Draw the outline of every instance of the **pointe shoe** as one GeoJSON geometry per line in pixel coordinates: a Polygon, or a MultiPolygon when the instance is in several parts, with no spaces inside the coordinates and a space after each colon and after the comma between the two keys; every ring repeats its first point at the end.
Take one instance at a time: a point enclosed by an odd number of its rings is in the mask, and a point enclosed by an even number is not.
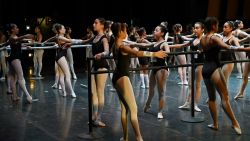
{"type": "Polygon", "coordinates": [[[145,89],[145,85],[142,85],[141,88],[145,89]]]}
{"type": "Polygon", "coordinates": [[[72,92],[71,95],[72,98],[76,98],[76,96],[75,92],[72,92]]]}
{"type": "Polygon", "coordinates": [[[31,105],[32,101],[32,97],[31,96],[27,96],[27,100],[31,105]]]}
{"type": "Polygon", "coordinates": [[[238,93],[234,98],[236,100],[241,99],[239,98],[244,98],[243,94],[238,93]]]}
{"type": "Polygon", "coordinates": [[[241,128],[239,127],[233,127],[232,125],[232,127],[236,133],[237,135],[241,135],[242,133],[241,128]]]}
{"type": "Polygon", "coordinates": [[[207,126],[209,127],[208,128],[212,129],[213,130],[218,130],[218,127],[217,127],[212,124],[211,124],[207,126]]]}
{"type": "Polygon", "coordinates": [[[145,105],[144,109],[144,113],[147,113],[151,107],[151,105],[145,105]]]}
{"type": "Polygon", "coordinates": [[[159,112],[157,116],[158,119],[163,119],[163,115],[162,112],[159,112]]]}

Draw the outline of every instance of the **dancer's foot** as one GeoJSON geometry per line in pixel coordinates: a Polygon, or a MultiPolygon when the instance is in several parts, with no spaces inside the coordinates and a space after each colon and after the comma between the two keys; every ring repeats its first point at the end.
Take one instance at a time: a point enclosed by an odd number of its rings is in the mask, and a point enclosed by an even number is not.
{"type": "Polygon", "coordinates": [[[184,105],[177,107],[180,109],[185,110],[189,110],[190,108],[190,103],[189,102],[185,102],[184,105]]]}
{"type": "Polygon", "coordinates": [[[241,99],[239,98],[244,98],[243,94],[242,93],[238,93],[234,98],[236,100],[241,99]]]}
{"type": "Polygon", "coordinates": [[[27,96],[27,100],[31,105],[32,101],[32,97],[31,96],[27,96]]]}
{"type": "Polygon", "coordinates": [[[57,89],[58,87],[58,85],[56,83],[52,85],[53,90],[54,89],[57,89]]]}
{"type": "Polygon", "coordinates": [[[144,113],[147,113],[151,107],[151,105],[147,105],[147,103],[144,108],[144,113]]]}
{"type": "Polygon", "coordinates": [[[241,135],[242,133],[241,128],[238,126],[232,126],[232,127],[236,133],[237,135],[241,135]]]}
{"type": "Polygon", "coordinates": [[[94,121],[93,124],[98,127],[106,127],[106,124],[101,121],[94,121]]]}
{"type": "Polygon", "coordinates": [[[76,96],[75,92],[72,92],[71,95],[72,98],[76,98],[76,96]]]}
{"type": "Polygon", "coordinates": [[[194,108],[196,112],[201,112],[201,109],[196,105],[195,104],[194,108]]]}
{"type": "Polygon", "coordinates": [[[77,80],[77,78],[76,73],[75,75],[74,73],[72,78],[75,80],[77,80]]]}
{"type": "Polygon", "coordinates": [[[212,129],[213,130],[218,130],[218,125],[211,124],[207,126],[209,127],[208,128],[212,129]]]}
{"type": "Polygon", "coordinates": [[[163,115],[162,112],[159,112],[157,116],[158,119],[163,119],[163,115]]]}

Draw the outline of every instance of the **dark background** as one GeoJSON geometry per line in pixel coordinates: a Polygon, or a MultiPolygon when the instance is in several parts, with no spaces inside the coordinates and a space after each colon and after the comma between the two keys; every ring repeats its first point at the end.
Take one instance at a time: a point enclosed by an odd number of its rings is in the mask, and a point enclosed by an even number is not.
{"type": "MultiPolygon", "coordinates": [[[[197,21],[205,19],[208,16],[217,16],[221,23],[227,20],[234,20],[238,19],[243,20],[248,28],[250,16],[250,0],[169,0],[161,1],[143,0],[145,1],[137,0],[132,1],[118,0],[114,1],[106,0],[67,0],[64,2],[61,0],[44,0],[40,1],[32,0],[0,0],[0,25],[4,26],[6,23],[15,22],[20,28],[20,34],[26,34],[25,26],[34,24],[37,17],[43,17],[47,16],[51,18],[51,24],[58,22],[71,27],[73,31],[72,36],[74,38],[80,38],[84,36],[87,27],[92,24],[95,18],[100,17],[110,20],[129,23],[128,25],[144,26],[149,33],[162,21],[169,21],[169,29],[171,33],[172,24],[181,23],[185,33],[185,26],[188,24],[192,24],[197,21]]],[[[85,53],[84,49],[74,49],[73,51],[76,68],[85,68],[85,61],[84,59],[85,53]]],[[[45,66],[53,69],[54,51],[46,51],[44,55],[44,62],[46,61],[45,66]]],[[[31,58],[26,61],[27,66],[32,65],[32,60],[31,58]]],[[[50,29],[46,34],[45,38],[49,37],[51,33],[50,29]]]]}

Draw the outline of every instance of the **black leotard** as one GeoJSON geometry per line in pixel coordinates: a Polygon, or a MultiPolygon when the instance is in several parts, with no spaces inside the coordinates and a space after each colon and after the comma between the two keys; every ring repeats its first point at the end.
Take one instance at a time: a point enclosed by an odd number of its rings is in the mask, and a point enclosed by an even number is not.
{"type": "Polygon", "coordinates": [[[11,62],[16,59],[20,59],[21,61],[22,55],[21,42],[12,42],[14,43],[10,43],[10,47],[11,49],[9,59],[8,57],[9,62],[11,62]]]}
{"type": "Polygon", "coordinates": [[[120,50],[117,50],[117,52],[113,54],[116,56],[116,67],[115,71],[113,75],[112,81],[113,85],[115,85],[117,81],[118,80],[122,77],[125,76],[129,76],[129,70],[130,60],[130,56],[128,55],[123,55],[120,50]]]}
{"type": "MultiPolygon", "coordinates": [[[[194,62],[197,63],[204,63],[204,54],[202,53],[198,53],[200,54],[195,54],[194,57],[194,62]]],[[[192,51],[196,51],[200,49],[201,49],[201,45],[199,42],[197,45],[193,45],[195,44],[193,43],[195,39],[191,41],[190,42],[191,45],[190,48],[192,51]]]]}
{"type": "MultiPolygon", "coordinates": [[[[165,58],[164,59],[156,58],[151,58],[151,66],[156,67],[162,66],[166,66],[167,64],[165,58]]],[[[161,45],[166,41],[164,41],[160,43],[156,46],[149,48],[149,51],[153,52],[157,52],[161,50],[160,46],[161,48],[161,45]]],[[[151,71],[155,74],[156,74],[157,71],[161,69],[155,69],[151,71]]],[[[164,69],[168,70],[168,68],[164,68],[164,69]]]]}
{"type": "MultiPolygon", "coordinates": [[[[92,55],[95,56],[97,54],[104,52],[104,47],[102,41],[103,38],[107,38],[106,35],[103,35],[96,43],[92,42],[92,55]]],[[[106,59],[101,59],[99,60],[94,60],[93,63],[93,67],[96,72],[99,68],[106,68],[108,69],[109,67],[106,59]]]]}
{"type": "MultiPolygon", "coordinates": [[[[147,57],[140,57],[138,58],[140,65],[148,65],[149,63],[149,58],[147,57]]],[[[139,51],[147,51],[147,49],[145,48],[139,48],[139,51]]]]}
{"type": "Polygon", "coordinates": [[[59,43],[59,48],[56,49],[56,56],[55,59],[57,63],[59,59],[64,56],[65,58],[67,55],[67,47],[64,47],[64,46],[66,43],[60,45],[59,43]]]}
{"type": "MultiPolygon", "coordinates": [[[[224,51],[220,52],[220,60],[223,61],[233,61],[234,59],[234,53],[232,51],[228,50],[229,51],[224,51]]],[[[229,42],[232,37],[225,42],[225,43],[229,45],[230,45],[230,42],[229,42]]],[[[227,63],[221,63],[221,67],[222,66],[227,63]]]]}
{"type": "MultiPolygon", "coordinates": [[[[211,46],[213,47],[209,47],[203,48],[203,50],[205,58],[203,67],[202,72],[203,78],[206,79],[211,79],[211,76],[216,69],[220,67],[220,61],[219,57],[220,51],[220,47],[218,46],[211,46]]],[[[211,38],[213,35],[209,38],[211,39],[211,38]]]]}
{"type": "MultiPolygon", "coordinates": [[[[174,44],[183,44],[184,42],[183,38],[182,38],[181,34],[175,34],[174,37],[174,44]]],[[[176,47],[175,52],[183,52],[184,50],[184,48],[177,48],[176,47]]]]}

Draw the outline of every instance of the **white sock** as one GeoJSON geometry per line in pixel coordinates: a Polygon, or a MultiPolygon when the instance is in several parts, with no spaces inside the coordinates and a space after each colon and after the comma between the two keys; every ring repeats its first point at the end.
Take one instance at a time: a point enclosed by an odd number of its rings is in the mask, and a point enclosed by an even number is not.
{"type": "Polygon", "coordinates": [[[141,86],[145,86],[144,79],[144,74],[140,74],[141,86]]]}
{"type": "Polygon", "coordinates": [[[144,74],[144,78],[146,87],[149,87],[149,78],[148,74],[144,74]]]}

